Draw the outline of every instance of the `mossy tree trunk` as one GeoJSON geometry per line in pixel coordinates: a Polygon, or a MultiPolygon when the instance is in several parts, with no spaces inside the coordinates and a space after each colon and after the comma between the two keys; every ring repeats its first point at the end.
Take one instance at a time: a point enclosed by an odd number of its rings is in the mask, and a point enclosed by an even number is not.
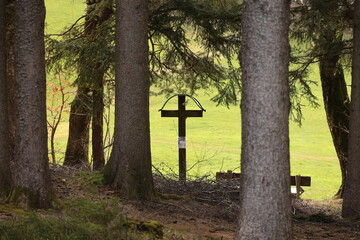
{"type": "Polygon", "coordinates": [[[115,95],[115,124],[114,145],[112,151],[111,156],[105,169],[105,175],[108,182],[116,188],[124,195],[131,198],[151,199],[154,195],[154,188],[153,183],[150,144],[149,101],[149,88],[150,84],[149,77],[148,54],[148,0],[136,0],[130,1],[116,0],[116,50],[115,73],[116,84],[115,95]]]}
{"type": "Polygon", "coordinates": [[[6,21],[5,16],[6,0],[0,0],[0,113],[1,111],[0,118],[0,200],[6,197],[9,193],[11,184],[10,163],[10,153],[8,121],[7,83],[6,74],[6,21]]]}
{"type": "Polygon", "coordinates": [[[89,88],[78,87],[77,93],[71,105],[69,123],[69,134],[68,138],[66,151],[65,156],[64,165],[73,166],[89,166],[88,156],[89,146],[89,130],[91,119],[91,107],[92,101],[89,95],[89,88]]]}
{"type": "Polygon", "coordinates": [[[19,204],[25,207],[32,208],[47,208],[52,206],[52,192],[48,162],[47,133],[46,110],[46,88],[44,32],[45,10],[44,0],[29,0],[27,1],[15,1],[15,28],[14,32],[15,52],[15,112],[16,116],[15,125],[15,142],[13,172],[13,184],[9,199],[13,203],[19,204]]]}
{"type": "Polygon", "coordinates": [[[342,175],[342,180],[341,185],[336,195],[336,197],[342,198],[343,194],[344,183],[346,182],[346,169],[348,154],[348,142],[349,120],[349,104],[350,102],[344,75],[340,61],[340,55],[339,48],[336,44],[337,37],[335,32],[330,31],[321,36],[326,40],[327,44],[325,48],[325,54],[319,58],[320,77],[322,88],[324,104],[328,124],[339,161],[342,175]]]}
{"type": "Polygon", "coordinates": [[[248,0],[244,2],[245,6],[243,18],[242,44],[242,98],[241,102],[242,130],[241,170],[242,176],[240,197],[239,228],[235,239],[272,239],[285,240],[292,239],[292,224],[290,200],[290,174],[289,151],[289,84],[288,80],[289,48],[288,32],[289,28],[289,1],[277,0],[266,0],[260,1],[248,0]]]}
{"type": "Polygon", "coordinates": [[[351,100],[350,109],[349,146],[347,168],[347,175],[345,184],[343,198],[342,215],[343,217],[360,218],[360,142],[360,0],[355,1],[354,23],[353,53],[352,76],[351,100]]]}

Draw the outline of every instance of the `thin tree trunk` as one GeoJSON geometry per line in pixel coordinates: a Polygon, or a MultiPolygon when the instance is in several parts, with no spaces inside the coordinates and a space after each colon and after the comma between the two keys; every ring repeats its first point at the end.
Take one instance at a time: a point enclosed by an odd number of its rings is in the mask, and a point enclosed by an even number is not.
{"type": "MultiPolygon", "coordinates": [[[[339,60],[340,57],[338,52],[329,51],[329,52],[320,58],[320,77],[321,79],[324,104],[328,124],[332,137],[334,146],[339,160],[342,177],[341,185],[335,197],[342,198],[343,194],[343,188],[346,181],[346,169],[348,154],[348,141],[349,119],[349,98],[343,70],[339,60]]],[[[335,35],[333,36],[328,36],[329,41],[336,37],[335,35]]]]}
{"type": "Polygon", "coordinates": [[[103,142],[103,115],[104,111],[103,94],[104,89],[103,84],[103,79],[99,79],[97,88],[93,92],[93,104],[92,137],[92,141],[93,163],[93,170],[102,170],[105,165],[104,145],[103,142]]]}
{"type": "Polygon", "coordinates": [[[88,156],[89,140],[89,129],[91,118],[90,112],[91,110],[91,99],[88,95],[90,89],[79,87],[75,98],[71,104],[69,123],[69,133],[66,151],[64,165],[73,166],[89,166],[88,156]]]}
{"type": "Polygon", "coordinates": [[[13,184],[10,196],[9,201],[26,207],[35,208],[47,208],[52,206],[52,194],[48,162],[47,134],[46,111],[46,87],[44,34],[45,6],[43,0],[30,0],[26,1],[15,1],[15,30],[14,34],[15,46],[15,110],[16,116],[15,143],[13,178],[13,184]]]}
{"type": "Polygon", "coordinates": [[[11,184],[10,165],[9,140],[8,117],[8,111],[7,104],[8,106],[7,97],[7,90],[6,67],[6,21],[5,16],[6,0],[0,0],[0,112],[1,110],[0,119],[0,200],[7,196],[10,190],[11,184]]]}
{"type": "Polygon", "coordinates": [[[243,21],[243,35],[242,58],[243,79],[241,108],[242,112],[242,144],[241,163],[242,179],[241,184],[239,222],[239,228],[235,239],[270,239],[285,240],[292,239],[292,234],[290,196],[289,132],[289,91],[288,74],[289,52],[288,34],[289,22],[289,1],[277,0],[265,0],[261,1],[249,0],[244,2],[245,6],[243,21]]]}
{"type": "Polygon", "coordinates": [[[347,168],[347,176],[344,190],[342,212],[342,216],[345,217],[360,218],[360,142],[360,0],[355,0],[354,23],[353,53],[352,74],[352,80],[350,112],[349,144],[347,168]]]}
{"type": "MultiPolygon", "coordinates": [[[[104,92],[104,86],[103,82],[105,73],[99,71],[98,75],[99,77],[94,81],[93,92],[93,100],[92,123],[92,140],[93,170],[100,170],[104,168],[105,164],[104,146],[103,139],[103,122],[104,104],[103,100],[104,92]]],[[[112,4],[110,4],[109,7],[105,7],[102,11],[98,20],[96,23],[96,26],[99,26],[109,19],[113,13],[112,4]]],[[[100,65],[99,63],[95,65],[100,65]]],[[[97,66],[95,68],[99,69],[97,66]]]]}
{"type": "Polygon", "coordinates": [[[150,83],[149,79],[148,56],[148,28],[148,0],[136,0],[130,1],[116,0],[116,63],[115,76],[116,80],[115,99],[115,126],[114,145],[111,156],[105,170],[105,175],[107,180],[124,195],[131,198],[151,199],[154,195],[154,191],[151,164],[150,139],[149,108],[149,89],[150,83]]]}

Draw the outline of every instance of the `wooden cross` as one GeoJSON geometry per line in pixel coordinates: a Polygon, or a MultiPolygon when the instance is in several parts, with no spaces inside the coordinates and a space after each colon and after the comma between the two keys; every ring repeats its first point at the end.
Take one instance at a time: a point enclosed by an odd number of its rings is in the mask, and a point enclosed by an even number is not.
{"type": "Polygon", "coordinates": [[[167,100],[163,106],[159,111],[161,111],[161,117],[178,117],[178,138],[179,158],[179,181],[186,181],[186,117],[203,117],[203,111],[206,111],[196,99],[188,95],[180,94],[178,97],[178,110],[163,110],[166,104],[172,97],[167,100]],[[201,110],[185,110],[185,97],[187,96],[193,99],[195,103],[199,106],[201,110]]]}

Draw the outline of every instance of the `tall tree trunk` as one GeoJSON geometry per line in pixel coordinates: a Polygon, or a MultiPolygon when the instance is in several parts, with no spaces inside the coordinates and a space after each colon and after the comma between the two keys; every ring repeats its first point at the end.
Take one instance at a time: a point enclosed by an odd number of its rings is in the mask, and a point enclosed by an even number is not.
{"type": "Polygon", "coordinates": [[[148,199],[154,197],[154,191],[151,164],[149,110],[149,87],[150,83],[149,79],[148,56],[148,0],[136,0],[130,1],[116,0],[116,63],[115,76],[116,80],[115,99],[115,125],[114,146],[109,160],[105,170],[106,179],[123,194],[131,198],[137,198],[148,199]]]}
{"type": "Polygon", "coordinates": [[[289,132],[289,91],[288,74],[289,52],[288,34],[289,22],[289,1],[279,0],[265,0],[261,1],[247,0],[245,4],[243,25],[242,67],[243,71],[242,100],[241,104],[242,116],[242,144],[241,163],[242,179],[241,184],[239,222],[239,228],[235,239],[292,239],[292,234],[290,196],[289,132]]]}
{"type": "Polygon", "coordinates": [[[15,108],[16,118],[14,164],[13,184],[10,196],[9,201],[26,207],[35,208],[44,208],[51,207],[52,197],[51,185],[48,164],[46,110],[46,87],[44,34],[45,6],[43,0],[33,0],[23,1],[15,0],[15,30],[14,34],[15,46],[15,108]]]}
{"type": "Polygon", "coordinates": [[[8,115],[7,89],[6,70],[6,21],[5,16],[6,0],[0,0],[0,113],[1,111],[0,118],[0,200],[7,196],[10,190],[11,185],[10,164],[9,142],[8,115]]]}
{"type": "Polygon", "coordinates": [[[90,116],[92,102],[91,98],[88,94],[90,90],[87,88],[79,87],[75,98],[71,104],[69,123],[69,133],[66,151],[65,156],[64,165],[73,166],[88,166],[89,164],[88,158],[89,138],[89,128],[91,120],[91,114],[90,116]]]}
{"type": "MultiPolygon", "coordinates": [[[[89,165],[88,156],[90,122],[92,117],[92,142],[93,164],[94,170],[101,170],[104,166],[105,162],[103,142],[103,114],[104,110],[103,99],[103,78],[105,73],[97,71],[92,77],[95,79],[84,79],[89,77],[88,73],[90,68],[98,69],[98,63],[94,65],[86,59],[82,59],[79,75],[81,79],[78,86],[78,93],[71,107],[70,113],[74,113],[72,117],[70,114],[69,127],[69,136],[64,164],[67,165],[89,165]],[[92,99],[88,96],[80,95],[83,93],[81,92],[92,91],[92,99]],[[87,89],[89,85],[92,89],[87,89]],[[85,96],[87,100],[83,102],[85,96]]],[[[101,24],[109,19],[113,12],[112,11],[111,4],[103,9],[98,17],[90,16],[93,12],[97,4],[98,4],[105,0],[87,0],[87,16],[85,23],[84,31],[87,36],[91,36],[94,30],[101,24]]],[[[90,40],[92,41],[96,41],[96,36],[90,40]]]]}
{"type": "Polygon", "coordinates": [[[328,124],[332,137],[334,146],[339,160],[342,177],[341,185],[335,196],[341,198],[343,195],[343,189],[346,178],[346,169],[348,154],[348,141],[349,119],[349,98],[343,70],[341,64],[339,63],[340,57],[340,53],[336,51],[337,47],[335,46],[331,46],[331,42],[336,38],[335,32],[334,34],[329,34],[326,38],[330,44],[327,52],[324,56],[320,57],[320,76],[321,80],[324,104],[328,124]]]}
{"type": "Polygon", "coordinates": [[[349,143],[347,169],[347,175],[345,183],[343,199],[342,216],[345,217],[360,217],[360,141],[360,0],[355,0],[354,25],[353,51],[352,74],[352,80],[350,114],[349,143]]]}
{"type": "MultiPolygon", "coordinates": [[[[92,127],[92,144],[93,166],[93,170],[100,170],[104,168],[105,163],[105,159],[103,137],[103,122],[104,104],[103,100],[104,92],[104,86],[103,84],[105,72],[99,72],[99,70],[97,75],[97,79],[95,79],[93,89],[92,127]]],[[[96,26],[99,26],[109,19],[113,13],[112,6],[112,0],[109,5],[102,10],[97,22],[96,21],[96,26]]],[[[98,70],[99,63],[94,67],[98,70]]],[[[95,4],[105,0],[98,0],[95,4]]]]}
{"type": "Polygon", "coordinates": [[[97,81],[97,87],[93,91],[93,111],[92,118],[93,116],[92,125],[92,140],[93,170],[102,170],[105,165],[104,145],[103,142],[103,116],[104,110],[103,95],[104,89],[103,82],[102,78],[97,81]]]}

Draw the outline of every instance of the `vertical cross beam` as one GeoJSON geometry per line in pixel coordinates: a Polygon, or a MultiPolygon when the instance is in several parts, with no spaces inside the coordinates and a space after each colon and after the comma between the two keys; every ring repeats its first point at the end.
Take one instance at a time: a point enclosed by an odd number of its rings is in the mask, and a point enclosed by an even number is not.
{"type": "Polygon", "coordinates": [[[179,95],[178,98],[178,139],[179,159],[179,180],[182,181],[186,181],[186,122],[185,99],[185,95],[179,95]]]}

